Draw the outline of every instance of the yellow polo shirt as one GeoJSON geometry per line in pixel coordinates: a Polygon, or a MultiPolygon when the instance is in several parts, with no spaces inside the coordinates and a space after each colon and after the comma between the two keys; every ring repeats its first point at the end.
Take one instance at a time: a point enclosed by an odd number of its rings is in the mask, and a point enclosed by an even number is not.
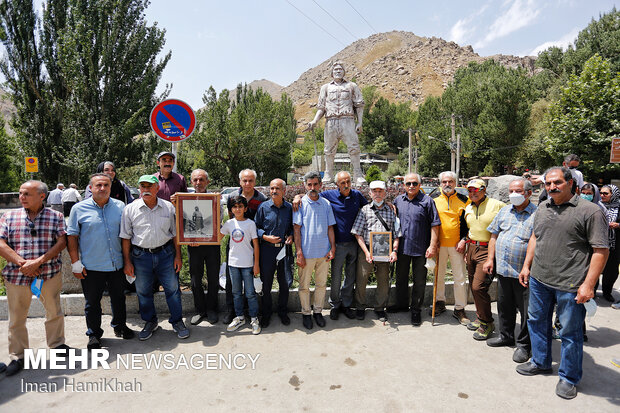
{"type": "Polygon", "coordinates": [[[491,237],[491,233],[487,229],[497,214],[507,204],[487,196],[481,204],[477,207],[473,202],[466,206],[464,216],[469,229],[468,237],[473,241],[488,242],[491,237]]]}
{"type": "Polygon", "coordinates": [[[441,221],[441,225],[439,231],[439,237],[440,247],[455,247],[460,239],[460,217],[466,206],[470,204],[469,198],[455,191],[449,197],[441,189],[439,194],[433,198],[441,221]]]}

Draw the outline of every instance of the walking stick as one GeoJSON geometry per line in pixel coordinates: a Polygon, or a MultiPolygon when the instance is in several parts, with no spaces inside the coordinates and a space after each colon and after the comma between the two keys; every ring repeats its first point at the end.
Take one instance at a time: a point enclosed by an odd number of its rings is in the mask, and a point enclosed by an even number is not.
{"type": "Polygon", "coordinates": [[[433,294],[432,315],[432,326],[434,326],[435,315],[436,305],[437,283],[438,275],[438,270],[439,248],[438,248],[436,256],[437,257],[434,270],[434,277],[433,294]]]}

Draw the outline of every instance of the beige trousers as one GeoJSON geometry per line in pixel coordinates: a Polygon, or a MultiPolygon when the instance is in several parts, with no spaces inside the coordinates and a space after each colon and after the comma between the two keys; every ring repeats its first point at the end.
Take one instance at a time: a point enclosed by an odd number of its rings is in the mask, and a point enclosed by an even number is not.
{"type": "Polygon", "coordinates": [[[310,303],[310,291],[309,289],[313,271],[315,275],[315,288],[313,300],[314,313],[320,313],[322,312],[326,291],[326,285],[329,263],[324,257],[319,258],[314,258],[310,259],[306,258],[306,266],[303,268],[298,268],[299,278],[299,285],[298,292],[303,315],[312,315],[310,303]]]}
{"type": "Polygon", "coordinates": [[[457,252],[455,247],[440,247],[439,251],[438,266],[438,273],[436,301],[445,301],[445,276],[448,258],[450,260],[454,283],[455,309],[459,310],[464,309],[467,304],[467,289],[465,271],[464,255],[457,252]]]}

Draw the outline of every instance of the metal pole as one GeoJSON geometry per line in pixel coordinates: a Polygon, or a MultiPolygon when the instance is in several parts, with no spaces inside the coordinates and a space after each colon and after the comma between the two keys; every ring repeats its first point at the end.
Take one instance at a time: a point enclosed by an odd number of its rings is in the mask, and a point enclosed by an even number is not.
{"type": "MultiPolygon", "coordinates": [[[[412,173],[412,130],[410,127],[408,130],[408,173],[412,173]]],[[[416,173],[417,171],[417,162],[416,164],[416,173]]]]}
{"type": "Polygon", "coordinates": [[[451,171],[455,173],[455,152],[453,147],[455,140],[455,117],[454,112],[451,116],[451,138],[450,142],[451,158],[451,171]]]}
{"type": "Polygon", "coordinates": [[[175,142],[176,143],[172,143],[172,152],[174,156],[175,160],[172,172],[177,172],[178,156],[177,157],[178,150],[177,145],[179,145],[175,142]]]}
{"type": "Polygon", "coordinates": [[[457,186],[458,186],[459,179],[460,177],[460,134],[461,133],[457,134],[457,138],[456,157],[456,168],[457,186]]]}
{"type": "Polygon", "coordinates": [[[415,161],[415,169],[414,171],[417,175],[418,171],[418,150],[417,145],[414,149],[414,153],[415,153],[414,157],[415,161]]]}

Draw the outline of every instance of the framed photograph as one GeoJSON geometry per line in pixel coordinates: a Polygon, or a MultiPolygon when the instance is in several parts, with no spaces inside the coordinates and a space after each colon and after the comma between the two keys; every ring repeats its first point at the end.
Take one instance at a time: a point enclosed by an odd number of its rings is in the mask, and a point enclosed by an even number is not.
{"type": "Polygon", "coordinates": [[[392,232],[370,232],[370,248],[374,261],[381,262],[389,262],[389,258],[392,248],[392,232]]]}
{"type": "Polygon", "coordinates": [[[187,244],[196,243],[204,245],[211,245],[220,244],[219,232],[220,228],[220,193],[176,193],[176,221],[179,244],[187,244]]]}

